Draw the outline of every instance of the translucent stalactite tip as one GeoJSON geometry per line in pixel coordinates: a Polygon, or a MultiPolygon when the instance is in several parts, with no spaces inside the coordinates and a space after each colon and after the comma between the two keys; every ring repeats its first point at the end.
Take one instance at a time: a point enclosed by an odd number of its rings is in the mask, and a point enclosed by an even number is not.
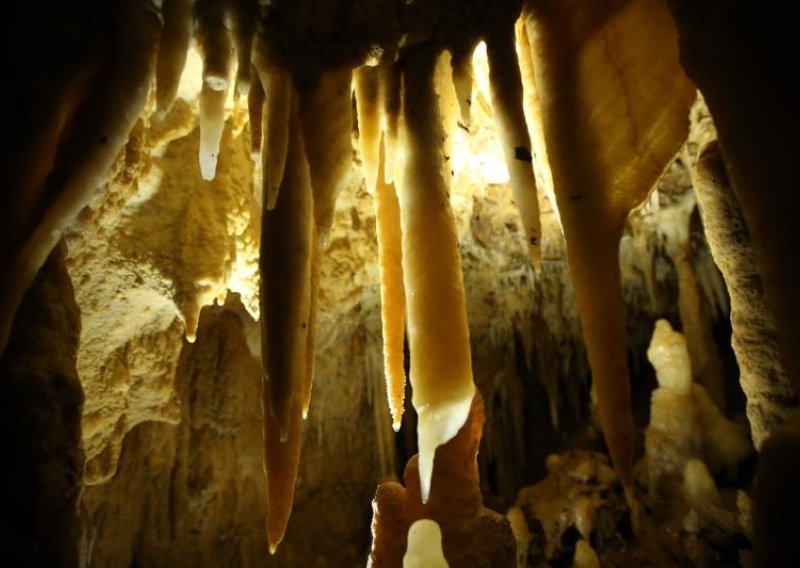
{"type": "Polygon", "coordinates": [[[450,441],[464,425],[468,417],[475,390],[473,384],[467,395],[446,402],[433,405],[427,405],[417,409],[418,415],[417,431],[418,435],[419,459],[420,490],[422,502],[427,503],[430,496],[431,483],[434,465],[435,452],[438,447],[450,441]]]}

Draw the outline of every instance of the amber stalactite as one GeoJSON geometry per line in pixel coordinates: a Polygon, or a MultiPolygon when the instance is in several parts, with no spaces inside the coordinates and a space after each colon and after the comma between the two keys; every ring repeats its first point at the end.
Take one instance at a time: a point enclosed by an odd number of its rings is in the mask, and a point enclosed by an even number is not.
{"type": "Polygon", "coordinates": [[[568,249],[568,259],[581,319],[581,323],[596,391],[600,421],[617,473],[626,488],[633,485],[633,428],[626,351],[625,319],[617,250],[626,218],[631,209],[643,202],[658,177],[684,141],[688,130],[688,113],[695,92],[678,65],[676,31],[666,7],[658,0],[632,0],[618,3],[527,2],[526,20],[544,131],[558,205],[568,249]]]}
{"type": "Polygon", "coordinates": [[[440,93],[435,90],[435,73],[439,54],[431,49],[423,49],[407,55],[403,72],[401,139],[406,153],[398,192],[402,235],[402,253],[410,358],[410,380],[413,391],[412,401],[419,416],[417,429],[420,452],[420,470],[423,500],[428,498],[436,448],[451,439],[465,422],[474,392],[468,326],[458,241],[451,208],[449,187],[450,169],[445,165],[448,131],[439,108],[440,93]]]}
{"type": "Polygon", "coordinates": [[[299,457],[301,420],[305,385],[308,381],[306,370],[311,292],[311,263],[313,252],[313,200],[310,175],[295,101],[290,114],[285,172],[276,206],[272,211],[265,210],[262,220],[261,269],[261,305],[262,359],[264,367],[263,407],[265,426],[265,461],[268,509],[267,530],[270,549],[274,551],[284,534],[292,506],[299,457]]]}
{"type": "Polygon", "coordinates": [[[404,409],[405,386],[404,351],[405,321],[405,291],[403,281],[402,256],[402,240],[399,205],[394,183],[386,183],[386,142],[388,135],[382,128],[381,95],[378,69],[363,67],[355,72],[355,93],[357,102],[360,146],[363,168],[368,190],[373,193],[378,244],[384,370],[387,394],[394,429],[399,431],[404,409]]]}

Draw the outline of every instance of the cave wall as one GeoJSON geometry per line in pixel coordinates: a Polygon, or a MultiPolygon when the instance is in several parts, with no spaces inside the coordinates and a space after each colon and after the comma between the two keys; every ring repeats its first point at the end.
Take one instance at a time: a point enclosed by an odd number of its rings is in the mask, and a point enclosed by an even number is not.
{"type": "Polygon", "coordinates": [[[83,488],[84,454],[81,445],[81,410],[84,398],[76,366],[80,327],[80,312],[75,300],[71,281],[65,267],[65,248],[62,244],[53,251],[23,299],[7,350],[0,360],[0,425],[5,433],[0,442],[4,459],[0,489],[2,504],[2,544],[0,548],[0,564],[8,566],[78,566],[80,525],[78,518],[78,501],[83,488]]]}
{"type": "MultiPolygon", "coordinates": [[[[254,194],[260,168],[251,161],[246,113],[240,102],[229,101],[216,180],[206,183],[199,178],[197,112],[199,58],[191,53],[188,76],[169,115],[157,117],[151,96],[106,184],[67,232],[66,266],[74,286],[75,306],[64,274],[59,275],[58,294],[72,318],[53,326],[72,340],[51,350],[38,344],[35,353],[71,351],[75,361],[63,361],[62,382],[70,382],[65,403],[68,440],[62,442],[71,468],[64,517],[72,519],[82,461],[80,445],[87,456],[79,529],[70,527],[69,558],[75,557],[79,530],[81,563],[96,565],[167,564],[258,565],[265,556],[259,365],[254,348],[254,318],[258,316],[256,271],[260,206],[254,194]],[[79,375],[85,397],[80,444],[75,423],[81,398],[74,377],[79,375]],[[186,342],[185,327],[197,324],[197,340],[186,342]]],[[[538,275],[530,268],[510,191],[491,118],[488,86],[477,84],[471,127],[462,142],[478,158],[460,163],[453,198],[464,270],[476,382],[486,401],[487,423],[479,460],[486,504],[500,510],[512,502],[517,489],[544,474],[544,456],[585,433],[590,382],[560,229],[548,200],[540,198],[544,226],[542,271],[538,275]]],[[[324,260],[315,396],[305,431],[295,513],[285,542],[272,562],[276,565],[361,565],[369,542],[370,501],[376,482],[395,476],[415,448],[411,410],[397,440],[391,432],[384,402],[373,212],[356,163],[337,208],[335,227],[324,260]]],[[[678,320],[676,270],[664,247],[667,236],[655,229],[670,213],[670,204],[687,191],[687,163],[676,162],[674,175],[662,181],[662,205],[643,208],[631,224],[621,251],[634,377],[635,408],[643,411],[653,380],[642,354],[657,316],[678,320]]],[[[701,239],[696,246],[695,268],[706,302],[724,319],[727,308],[719,293],[719,282],[701,239]]],[[[14,348],[22,359],[31,347],[14,348]]]]}

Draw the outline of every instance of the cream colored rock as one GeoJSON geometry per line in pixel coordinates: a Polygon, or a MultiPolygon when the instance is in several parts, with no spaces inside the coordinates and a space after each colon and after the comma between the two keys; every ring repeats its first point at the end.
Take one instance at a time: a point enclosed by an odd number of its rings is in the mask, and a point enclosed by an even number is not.
{"type": "Polygon", "coordinates": [[[406,552],[403,558],[403,568],[449,568],[442,549],[442,539],[441,530],[435,521],[428,519],[422,519],[415,522],[409,527],[406,552]]]}
{"type": "Polygon", "coordinates": [[[712,474],[724,472],[733,476],[741,462],[752,450],[745,428],[725,418],[715,406],[703,387],[692,383],[691,367],[686,342],[681,334],[673,330],[667,320],[658,320],[647,356],[656,371],[659,387],[651,394],[651,419],[646,431],[645,450],[651,493],[660,494],[670,491],[683,476],[687,463],[693,460],[702,460],[712,474]]]}

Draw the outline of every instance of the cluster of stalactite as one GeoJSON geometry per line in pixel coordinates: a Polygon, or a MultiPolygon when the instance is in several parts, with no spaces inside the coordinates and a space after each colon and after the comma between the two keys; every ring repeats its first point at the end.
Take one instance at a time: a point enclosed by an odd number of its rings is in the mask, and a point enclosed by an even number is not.
{"type": "MultiPolygon", "coordinates": [[[[389,404],[396,429],[403,413],[405,335],[408,339],[413,404],[418,414],[420,500],[430,500],[437,448],[452,440],[466,423],[475,394],[458,241],[449,202],[455,130],[469,125],[472,50],[479,41],[486,41],[494,114],[532,264],[539,266],[541,233],[537,179],[554,195],[568,249],[568,258],[596,393],[599,418],[616,473],[632,499],[634,430],[631,410],[618,250],[627,214],[641,203],[687,137],[689,110],[697,92],[681,67],[676,21],[662,0],[626,0],[611,3],[564,1],[451,2],[308,2],[237,0],[164,0],[160,10],[142,0],[116,3],[104,9],[116,33],[109,34],[110,53],[79,54],[51,84],[59,90],[41,102],[42,118],[21,142],[23,159],[8,171],[16,196],[11,213],[4,215],[1,348],[5,348],[13,316],[24,292],[62,233],[99,186],[146,103],[154,82],[157,112],[169,112],[193,37],[202,53],[199,170],[204,179],[214,178],[230,88],[248,101],[253,152],[260,156],[263,212],[260,266],[264,436],[268,502],[267,538],[273,551],[283,537],[292,507],[304,416],[308,411],[312,389],[319,268],[338,192],[352,159],[353,91],[364,175],[375,202],[379,247],[385,371],[389,404]]],[[[758,96],[729,103],[728,91],[708,78],[708,63],[699,47],[689,60],[692,77],[707,91],[712,115],[719,116],[723,156],[730,155],[737,166],[730,171],[760,260],[767,299],[776,312],[779,340],[791,379],[798,378],[796,263],[781,253],[798,229],[767,230],[762,224],[787,217],[774,211],[776,200],[755,198],[757,185],[779,185],[781,195],[796,187],[796,174],[769,169],[764,151],[744,142],[736,123],[758,96]],[[782,262],[792,278],[783,279],[782,262]]],[[[683,1],[673,3],[685,41],[696,40],[697,20],[683,1]]],[[[187,339],[194,339],[197,315],[185,318],[187,339]]],[[[796,141],[778,139],[780,153],[796,146],[796,141]]]]}

